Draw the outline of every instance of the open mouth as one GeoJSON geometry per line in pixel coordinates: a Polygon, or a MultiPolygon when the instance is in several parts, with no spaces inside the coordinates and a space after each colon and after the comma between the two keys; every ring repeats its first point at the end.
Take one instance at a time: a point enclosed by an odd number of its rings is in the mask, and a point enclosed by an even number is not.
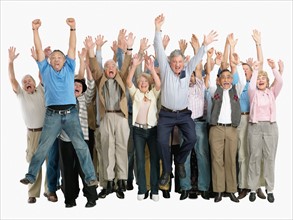
{"type": "Polygon", "coordinates": [[[27,89],[28,90],[32,88],[30,85],[26,87],[27,89]]]}

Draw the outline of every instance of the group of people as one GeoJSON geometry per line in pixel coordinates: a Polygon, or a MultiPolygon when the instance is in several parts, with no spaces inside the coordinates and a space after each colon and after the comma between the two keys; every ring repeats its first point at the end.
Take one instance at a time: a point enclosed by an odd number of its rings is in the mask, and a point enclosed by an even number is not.
{"type": "Polygon", "coordinates": [[[41,167],[45,159],[47,160],[46,187],[44,195],[52,202],[59,201],[56,192],[59,187],[64,194],[66,208],[75,206],[79,191],[79,175],[83,183],[83,192],[87,200],[86,207],[95,207],[97,198],[104,198],[114,191],[119,199],[125,198],[125,190],[133,190],[133,181],[138,185],[137,199],[141,201],[149,197],[154,201],[159,201],[159,189],[165,198],[170,198],[172,177],[175,177],[175,191],[181,194],[179,199],[196,198],[199,194],[205,199],[214,198],[214,202],[220,202],[226,195],[234,202],[238,202],[250,192],[249,199],[252,203],[257,196],[274,203],[274,166],[278,140],[278,129],[276,121],[276,98],[282,87],[283,62],[267,59],[274,75],[274,82],[270,86],[268,74],[262,68],[264,62],[261,46],[261,33],[254,29],[252,36],[257,48],[257,62],[250,58],[242,63],[236,49],[237,40],[231,33],[227,36],[224,52],[215,52],[214,48],[206,49],[210,44],[217,40],[218,32],[212,31],[205,36],[201,46],[197,37],[193,34],[190,42],[194,52],[192,57],[184,55],[187,45],[185,40],[179,40],[179,49],[173,50],[168,57],[165,50],[170,40],[168,35],[162,36],[162,26],[166,18],[161,14],[155,18],[154,55],[148,55],[147,50],[150,46],[146,38],[141,39],[139,51],[132,55],[135,36],[123,29],[119,31],[118,40],[112,43],[113,57],[102,64],[102,47],[106,41],[102,35],[98,35],[94,41],[90,35],[84,39],[84,48],[78,52],[80,63],[79,72],[75,76],[76,54],[76,23],[74,18],[68,18],[66,22],[70,28],[69,48],[66,56],[61,50],[43,49],[39,34],[41,22],[38,18],[32,22],[34,45],[31,52],[39,67],[40,84],[36,87],[36,83],[31,75],[23,76],[21,88],[15,77],[13,63],[18,56],[14,47],[9,48],[9,74],[12,87],[21,103],[24,120],[28,129],[27,138],[27,160],[29,164],[28,172],[20,182],[29,186],[29,203],[35,203],[40,194],[41,182],[41,167]],[[260,189],[264,185],[267,196],[260,189]],[[103,189],[99,192],[96,191],[98,185],[103,189]],[[202,62],[206,53],[206,63],[202,62]],[[86,71],[87,80],[83,79],[86,71]]]}

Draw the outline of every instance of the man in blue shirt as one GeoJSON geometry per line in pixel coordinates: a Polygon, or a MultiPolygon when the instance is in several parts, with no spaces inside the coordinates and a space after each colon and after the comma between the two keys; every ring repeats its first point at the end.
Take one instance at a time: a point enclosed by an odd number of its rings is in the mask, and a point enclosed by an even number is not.
{"type": "Polygon", "coordinates": [[[35,46],[37,54],[37,62],[44,86],[45,90],[45,96],[46,114],[43,128],[38,148],[31,160],[27,175],[19,181],[24,184],[34,183],[38,172],[48,153],[50,148],[62,129],[63,129],[71,140],[78,157],[81,167],[85,175],[85,181],[89,186],[98,185],[98,183],[93,164],[86,142],[84,140],[78,115],[78,111],[76,107],[76,99],[74,93],[74,73],[75,69],[76,39],[76,35],[75,28],[76,24],[74,18],[67,18],[66,22],[70,28],[69,48],[67,56],[64,55],[62,51],[58,50],[53,51],[49,58],[50,64],[46,58],[42,46],[38,30],[41,25],[40,19],[33,20],[32,25],[35,46]]]}

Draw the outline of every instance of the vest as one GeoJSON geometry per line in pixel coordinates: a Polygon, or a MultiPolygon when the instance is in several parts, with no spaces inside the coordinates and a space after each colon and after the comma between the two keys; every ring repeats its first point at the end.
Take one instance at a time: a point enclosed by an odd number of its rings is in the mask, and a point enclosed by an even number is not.
{"type": "MultiPolygon", "coordinates": [[[[235,88],[235,85],[233,85],[229,92],[231,107],[231,117],[232,125],[233,127],[237,127],[240,123],[241,117],[240,101],[235,88]]],[[[213,104],[211,112],[211,116],[210,125],[217,125],[218,119],[220,112],[222,104],[223,91],[222,87],[218,86],[214,94],[213,100],[213,104]]]]}

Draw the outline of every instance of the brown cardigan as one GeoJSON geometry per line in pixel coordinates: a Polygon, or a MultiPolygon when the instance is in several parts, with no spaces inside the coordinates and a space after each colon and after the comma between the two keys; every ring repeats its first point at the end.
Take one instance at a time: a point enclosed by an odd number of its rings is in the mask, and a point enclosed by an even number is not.
{"type": "MultiPolygon", "coordinates": [[[[96,59],[97,58],[90,58],[89,60],[90,65],[90,69],[92,72],[93,77],[95,80],[96,85],[98,88],[99,101],[99,105],[100,119],[102,120],[106,112],[105,105],[105,100],[102,94],[103,88],[103,87],[108,79],[105,75],[104,71],[100,68],[96,59]]],[[[120,108],[126,119],[127,117],[128,119],[128,110],[126,92],[126,80],[131,60],[131,55],[129,55],[125,54],[124,61],[122,66],[121,71],[117,71],[117,73],[115,77],[114,78],[121,88],[122,91],[120,103],[120,108]]]]}

